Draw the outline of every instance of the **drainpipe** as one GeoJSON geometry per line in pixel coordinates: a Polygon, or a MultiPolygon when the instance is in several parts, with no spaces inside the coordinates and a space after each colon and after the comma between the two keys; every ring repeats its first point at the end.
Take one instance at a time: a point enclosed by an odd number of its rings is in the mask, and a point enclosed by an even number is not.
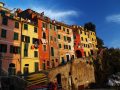
{"type": "Polygon", "coordinates": [[[22,33],[23,21],[21,21],[21,17],[20,17],[21,29],[21,33],[20,37],[21,35],[20,42],[20,71],[22,74],[22,33]]]}

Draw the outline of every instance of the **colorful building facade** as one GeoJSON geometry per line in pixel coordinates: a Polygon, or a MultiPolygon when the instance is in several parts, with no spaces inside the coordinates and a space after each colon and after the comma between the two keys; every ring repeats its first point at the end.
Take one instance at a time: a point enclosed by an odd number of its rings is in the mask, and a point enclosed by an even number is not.
{"type": "Polygon", "coordinates": [[[81,36],[80,38],[81,33],[80,35],[81,32],[80,32],[82,28],[75,25],[72,26],[74,40],[74,47],[75,55],[77,58],[81,58],[84,57],[84,52],[83,45],[81,43],[81,36]]]}
{"type": "Polygon", "coordinates": [[[59,57],[60,63],[68,62],[69,61],[73,58],[74,58],[74,54],[75,56],[74,52],[74,48],[73,33],[71,27],[63,23],[57,22],[58,35],[58,39],[59,51],[59,57]]]}
{"type": "Polygon", "coordinates": [[[7,74],[8,72],[13,73],[9,71],[12,69],[14,69],[13,72],[14,74],[19,72],[20,70],[20,47],[21,31],[21,25],[19,19],[19,18],[12,17],[14,16],[9,12],[11,11],[5,8],[1,5],[2,7],[0,7],[0,54],[1,64],[2,70],[4,70],[7,74]]]}

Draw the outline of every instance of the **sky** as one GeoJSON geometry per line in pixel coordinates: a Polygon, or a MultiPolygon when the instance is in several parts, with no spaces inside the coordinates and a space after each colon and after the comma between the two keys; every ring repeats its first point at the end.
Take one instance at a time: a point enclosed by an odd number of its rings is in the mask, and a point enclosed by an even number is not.
{"type": "Polygon", "coordinates": [[[43,12],[44,12],[44,14],[52,19],[53,19],[66,23],[70,25],[75,24],[82,26],[84,26],[85,23],[90,22],[94,23],[96,26],[96,30],[97,36],[101,38],[104,42],[105,46],[109,47],[120,48],[120,0],[0,0],[0,2],[4,2],[6,5],[4,6],[11,9],[16,8],[20,8],[24,10],[28,8],[32,9],[40,13],[43,12]]]}

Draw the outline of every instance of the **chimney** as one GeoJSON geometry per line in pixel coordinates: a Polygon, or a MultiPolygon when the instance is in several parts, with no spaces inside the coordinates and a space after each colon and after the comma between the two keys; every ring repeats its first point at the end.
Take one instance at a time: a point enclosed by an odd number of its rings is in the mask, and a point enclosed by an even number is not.
{"type": "Polygon", "coordinates": [[[0,2],[0,7],[4,7],[5,4],[2,2],[0,2]]]}

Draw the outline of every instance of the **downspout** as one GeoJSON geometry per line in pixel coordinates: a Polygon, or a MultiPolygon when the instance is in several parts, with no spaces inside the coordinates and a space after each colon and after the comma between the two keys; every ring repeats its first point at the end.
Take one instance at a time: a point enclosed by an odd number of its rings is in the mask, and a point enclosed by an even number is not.
{"type": "Polygon", "coordinates": [[[21,35],[20,44],[20,71],[22,74],[22,33],[23,21],[21,21],[21,17],[20,17],[21,29],[21,33],[20,37],[21,35]]]}

